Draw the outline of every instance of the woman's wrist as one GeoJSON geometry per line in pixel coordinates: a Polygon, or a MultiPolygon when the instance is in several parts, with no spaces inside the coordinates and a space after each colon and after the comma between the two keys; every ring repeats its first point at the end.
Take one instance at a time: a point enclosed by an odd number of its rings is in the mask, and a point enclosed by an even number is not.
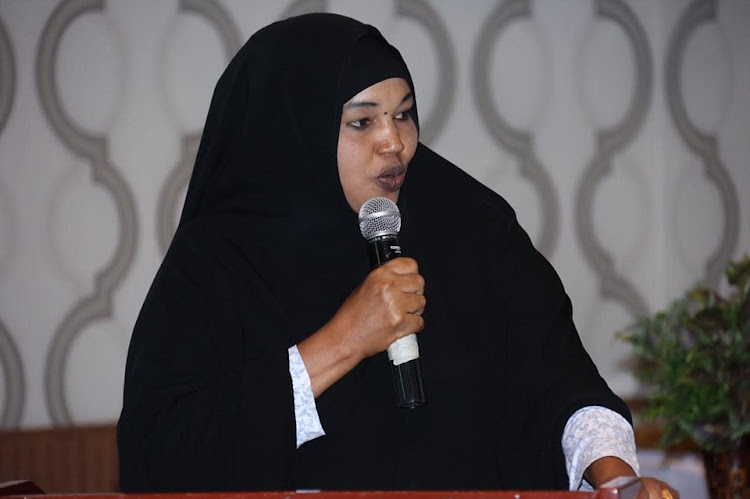
{"type": "Polygon", "coordinates": [[[617,477],[633,477],[637,476],[633,468],[624,461],[619,458],[612,456],[606,456],[595,461],[590,465],[584,473],[585,479],[595,488],[599,488],[605,483],[617,477]]]}
{"type": "Polygon", "coordinates": [[[316,398],[358,364],[362,360],[341,341],[341,337],[333,328],[330,322],[297,345],[299,353],[305,365],[311,381],[312,390],[316,398]]]}

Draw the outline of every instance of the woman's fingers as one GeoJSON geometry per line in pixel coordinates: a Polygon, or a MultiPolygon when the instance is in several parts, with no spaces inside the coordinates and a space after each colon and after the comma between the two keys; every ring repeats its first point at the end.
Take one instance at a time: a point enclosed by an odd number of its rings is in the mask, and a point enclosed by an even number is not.
{"type": "Polygon", "coordinates": [[[418,272],[418,266],[415,260],[408,258],[397,258],[372,271],[365,280],[350,296],[339,310],[337,323],[342,324],[343,340],[352,345],[365,356],[371,356],[388,348],[394,341],[405,336],[422,331],[424,327],[423,315],[426,305],[426,299],[424,294],[425,280],[418,272]]]}
{"type": "Polygon", "coordinates": [[[426,304],[426,297],[422,294],[409,293],[408,299],[409,303],[407,305],[406,310],[408,313],[417,315],[421,316],[425,310],[426,304]]]}

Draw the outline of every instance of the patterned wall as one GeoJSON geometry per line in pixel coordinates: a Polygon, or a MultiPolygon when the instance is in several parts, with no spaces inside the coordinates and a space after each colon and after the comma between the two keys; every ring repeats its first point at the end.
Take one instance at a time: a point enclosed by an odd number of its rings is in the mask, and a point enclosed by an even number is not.
{"type": "Polygon", "coordinates": [[[750,249],[750,4],[747,0],[345,0],[0,0],[0,428],[13,428],[115,420],[119,412],[125,358],[132,325],[177,221],[214,83],[232,55],[253,32],[272,21],[300,13],[325,10],[344,13],[376,25],[402,51],[413,72],[423,118],[423,141],[510,200],[538,247],[556,266],[574,302],[575,318],[585,344],[614,390],[627,397],[638,391],[627,366],[627,347],[615,342],[612,333],[642,314],[652,312],[697,281],[720,285],[724,263],[750,249]]]}

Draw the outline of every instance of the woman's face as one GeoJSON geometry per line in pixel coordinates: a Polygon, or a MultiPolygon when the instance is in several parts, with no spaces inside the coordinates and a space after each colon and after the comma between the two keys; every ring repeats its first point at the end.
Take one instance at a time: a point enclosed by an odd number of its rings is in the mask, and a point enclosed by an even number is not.
{"type": "Polygon", "coordinates": [[[337,152],[339,176],[347,201],[354,211],[358,212],[364,202],[374,197],[381,196],[396,202],[409,164],[416,151],[418,140],[417,127],[408,112],[415,103],[410,88],[404,78],[391,78],[375,84],[359,92],[343,106],[337,152]]]}

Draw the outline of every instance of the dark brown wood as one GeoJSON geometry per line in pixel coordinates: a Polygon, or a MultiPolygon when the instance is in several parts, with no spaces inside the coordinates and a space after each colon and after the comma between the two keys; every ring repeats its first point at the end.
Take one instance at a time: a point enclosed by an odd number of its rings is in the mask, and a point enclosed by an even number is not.
{"type": "Polygon", "coordinates": [[[733,447],[722,452],[703,452],[706,472],[707,483],[711,497],[722,498],[750,498],[750,434],[738,440],[733,447]]]}
{"type": "Polygon", "coordinates": [[[235,492],[144,494],[52,494],[44,495],[22,494],[7,497],[3,499],[628,499],[634,497],[636,490],[630,486],[623,489],[605,489],[589,492],[543,491],[382,491],[292,492],[269,492],[249,493],[235,492]]]}
{"type": "Polygon", "coordinates": [[[37,486],[34,482],[26,480],[17,480],[0,483],[0,496],[36,495],[44,494],[43,490],[37,486]]]}
{"type": "Polygon", "coordinates": [[[116,439],[116,426],[111,424],[5,431],[0,431],[0,482],[15,480],[30,480],[49,493],[88,492],[105,493],[119,491],[119,478],[116,439]]]}

